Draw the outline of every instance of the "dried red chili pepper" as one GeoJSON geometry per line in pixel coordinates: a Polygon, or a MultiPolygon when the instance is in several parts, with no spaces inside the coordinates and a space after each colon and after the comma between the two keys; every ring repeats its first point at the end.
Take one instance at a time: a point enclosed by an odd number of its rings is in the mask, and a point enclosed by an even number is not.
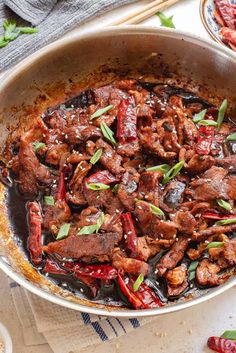
{"type": "Polygon", "coordinates": [[[45,264],[44,269],[43,267],[43,272],[46,273],[52,274],[67,275],[68,273],[69,272],[65,270],[60,267],[58,263],[53,260],[49,258],[47,258],[45,264]]]}
{"type": "Polygon", "coordinates": [[[116,176],[115,176],[108,171],[107,170],[103,170],[93,174],[87,178],[86,177],[86,182],[87,184],[94,183],[102,183],[107,185],[112,183],[116,183],[120,181],[120,178],[116,176]]]}
{"type": "MultiPolygon", "coordinates": [[[[164,305],[161,301],[156,295],[153,291],[147,284],[143,283],[141,283],[139,287],[138,291],[135,292],[135,296],[139,298],[145,306],[146,309],[150,308],[161,307],[164,305]]],[[[131,291],[133,290],[133,286],[135,282],[136,281],[132,278],[130,278],[128,283],[127,286],[131,291]]]]}
{"type": "Polygon", "coordinates": [[[94,265],[86,265],[81,262],[77,262],[75,263],[69,263],[65,264],[65,267],[71,269],[74,273],[84,275],[95,278],[100,279],[108,280],[113,279],[117,277],[117,270],[113,267],[109,265],[100,264],[94,265]]]}
{"type": "Polygon", "coordinates": [[[215,5],[218,12],[226,27],[231,28],[229,29],[235,30],[235,23],[234,12],[233,8],[229,2],[228,0],[215,0],[215,5]]]}
{"type": "Polygon", "coordinates": [[[65,200],[66,191],[65,182],[65,175],[63,171],[61,171],[59,175],[58,190],[57,199],[59,200],[63,200],[61,201],[65,200]]]}
{"type": "Polygon", "coordinates": [[[82,275],[79,273],[74,273],[74,277],[84,283],[90,290],[93,297],[95,298],[99,289],[99,285],[97,279],[93,278],[89,276],[82,275]]]}
{"type": "Polygon", "coordinates": [[[213,336],[208,339],[207,344],[209,348],[219,353],[236,353],[236,342],[235,340],[231,340],[219,337],[218,337],[213,336]]]}
{"type": "Polygon", "coordinates": [[[195,148],[196,153],[203,155],[207,155],[210,153],[213,140],[214,136],[214,132],[215,130],[214,126],[200,126],[198,130],[198,136],[195,148]]]}
{"type": "Polygon", "coordinates": [[[118,113],[117,118],[117,133],[116,135],[119,140],[119,142],[123,143],[127,143],[133,141],[137,139],[137,117],[134,98],[132,97],[127,98],[129,99],[123,99],[120,104],[118,113]]]}
{"type": "Polygon", "coordinates": [[[35,201],[33,202],[29,202],[27,205],[28,212],[29,226],[28,248],[32,262],[36,265],[39,265],[42,261],[42,232],[41,228],[42,222],[42,216],[39,204],[35,201]]]}
{"type": "Polygon", "coordinates": [[[122,224],[124,232],[125,245],[127,252],[129,256],[134,258],[138,257],[138,245],[136,229],[135,229],[131,214],[128,212],[129,213],[122,214],[121,217],[122,224]]]}
{"type": "Polygon", "coordinates": [[[124,280],[118,272],[118,283],[122,292],[127,298],[128,300],[132,305],[135,309],[141,309],[145,308],[145,304],[133,293],[132,292],[127,286],[124,281],[124,280]]]}
{"type": "Polygon", "coordinates": [[[205,212],[203,215],[203,217],[207,219],[218,220],[222,220],[226,219],[235,218],[236,216],[236,214],[225,215],[221,215],[217,213],[211,212],[205,212]]]}

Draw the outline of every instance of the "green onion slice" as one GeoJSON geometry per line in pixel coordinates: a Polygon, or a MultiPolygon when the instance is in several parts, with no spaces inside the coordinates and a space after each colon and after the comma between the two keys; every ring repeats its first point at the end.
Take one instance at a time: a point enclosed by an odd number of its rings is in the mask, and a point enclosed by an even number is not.
{"type": "Polygon", "coordinates": [[[208,126],[218,126],[218,123],[216,121],[212,120],[202,120],[198,122],[199,125],[208,126]]]}
{"type": "Polygon", "coordinates": [[[175,26],[173,22],[173,15],[169,17],[168,17],[162,12],[157,12],[156,14],[159,18],[161,23],[161,27],[162,26],[170,28],[175,28],[175,26]]]}
{"type": "Polygon", "coordinates": [[[223,338],[232,340],[236,340],[236,330],[228,330],[224,332],[221,336],[223,338]]]}
{"type": "Polygon", "coordinates": [[[102,212],[96,224],[82,227],[79,231],[78,233],[78,237],[80,235],[86,235],[96,233],[98,232],[104,221],[105,216],[103,212],[102,212]]]}
{"type": "Polygon", "coordinates": [[[68,236],[70,228],[70,223],[66,223],[64,224],[60,227],[60,228],[56,238],[56,240],[59,240],[68,236]]]}
{"type": "Polygon", "coordinates": [[[135,198],[135,202],[143,202],[149,205],[153,214],[157,216],[160,216],[165,217],[165,213],[158,207],[154,205],[153,204],[146,201],[135,198]]]}
{"type": "Polygon", "coordinates": [[[196,274],[196,272],[194,271],[192,271],[190,272],[188,277],[189,281],[191,281],[195,278],[196,274]]]}
{"type": "Polygon", "coordinates": [[[194,123],[197,123],[204,119],[205,115],[206,115],[207,109],[205,109],[203,110],[198,113],[194,115],[192,119],[194,123]]]}
{"type": "Polygon", "coordinates": [[[105,113],[107,112],[114,107],[113,105],[109,105],[103,108],[101,108],[97,110],[90,116],[90,120],[91,120],[95,119],[99,117],[105,113]]]}
{"type": "Polygon", "coordinates": [[[54,206],[55,202],[54,203],[54,198],[51,196],[44,196],[44,204],[50,206],[54,206]]]}
{"type": "Polygon", "coordinates": [[[212,242],[208,244],[206,248],[207,249],[214,248],[223,247],[224,246],[224,242],[212,242]]]}
{"type": "Polygon", "coordinates": [[[113,193],[117,194],[119,189],[119,184],[115,184],[112,190],[113,193]]]}
{"type": "Polygon", "coordinates": [[[113,131],[109,128],[105,122],[101,122],[101,125],[100,125],[102,133],[105,138],[112,143],[113,146],[117,145],[116,144],[116,142],[113,136],[114,135],[113,131]]]}
{"type": "Polygon", "coordinates": [[[215,225],[218,226],[230,224],[236,223],[236,218],[231,218],[222,220],[216,222],[215,225]]]}
{"type": "Polygon", "coordinates": [[[166,173],[170,170],[170,166],[167,164],[163,164],[161,165],[155,166],[147,168],[146,171],[150,172],[163,171],[161,172],[166,173]]]}
{"type": "Polygon", "coordinates": [[[236,141],[236,132],[233,133],[227,136],[226,140],[231,141],[236,141]]]}
{"type": "Polygon", "coordinates": [[[35,141],[33,144],[34,148],[34,150],[36,153],[42,148],[46,146],[46,144],[42,142],[35,141]]]}
{"type": "Polygon", "coordinates": [[[224,119],[225,114],[227,109],[227,99],[224,99],[224,100],[221,105],[219,109],[217,121],[217,127],[218,127],[217,129],[219,130],[224,119]]]}
{"type": "Polygon", "coordinates": [[[102,149],[98,149],[91,158],[90,161],[90,163],[94,165],[95,164],[98,162],[101,156],[103,151],[102,149]]]}
{"type": "Polygon", "coordinates": [[[136,292],[138,291],[141,284],[143,283],[144,279],[144,275],[141,273],[136,280],[133,285],[133,291],[136,292]]]}
{"type": "Polygon", "coordinates": [[[97,191],[109,189],[110,187],[110,186],[103,183],[89,183],[91,184],[86,184],[86,185],[88,189],[97,191]]]}
{"type": "Polygon", "coordinates": [[[228,211],[231,211],[232,209],[231,205],[229,205],[231,204],[227,202],[222,199],[218,199],[220,200],[217,200],[217,204],[224,209],[228,211]]]}
{"type": "Polygon", "coordinates": [[[163,181],[162,179],[162,184],[166,184],[167,183],[177,175],[183,167],[185,162],[183,161],[181,161],[179,162],[170,169],[164,176],[163,181]]]}
{"type": "Polygon", "coordinates": [[[195,271],[199,263],[199,261],[195,260],[197,261],[193,261],[191,262],[189,267],[188,268],[188,272],[190,272],[195,271]]]}

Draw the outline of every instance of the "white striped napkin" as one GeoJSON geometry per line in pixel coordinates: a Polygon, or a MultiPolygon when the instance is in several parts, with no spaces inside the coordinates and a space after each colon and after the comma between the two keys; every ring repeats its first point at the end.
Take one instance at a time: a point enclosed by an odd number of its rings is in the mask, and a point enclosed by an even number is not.
{"type": "Polygon", "coordinates": [[[90,315],[62,307],[56,304],[51,303],[25,290],[16,283],[11,281],[10,284],[13,301],[20,321],[22,326],[25,343],[27,345],[36,345],[48,343],[55,353],[79,353],[82,348],[115,338],[124,335],[141,326],[155,319],[153,318],[133,319],[123,319],[102,317],[95,315],[90,315]]]}

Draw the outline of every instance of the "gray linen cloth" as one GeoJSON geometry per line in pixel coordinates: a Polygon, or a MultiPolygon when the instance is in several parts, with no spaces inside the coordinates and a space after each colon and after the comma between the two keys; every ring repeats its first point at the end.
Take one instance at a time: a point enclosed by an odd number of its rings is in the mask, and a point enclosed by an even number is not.
{"type": "Polygon", "coordinates": [[[39,32],[31,35],[21,35],[15,40],[11,42],[4,48],[0,48],[0,71],[6,69],[43,46],[59,38],[65,33],[75,27],[95,17],[120,6],[137,1],[137,0],[0,0],[0,35],[4,34],[2,26],[4,19],[11,19],[16,18],[18,26],[26,25],[29,26],[29,23],[38,28],[39,32]]]}

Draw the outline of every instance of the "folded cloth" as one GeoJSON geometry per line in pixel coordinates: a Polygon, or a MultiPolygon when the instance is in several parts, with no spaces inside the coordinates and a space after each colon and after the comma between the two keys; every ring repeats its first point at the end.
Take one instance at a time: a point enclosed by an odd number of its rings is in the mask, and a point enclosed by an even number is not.
{"type": "Polygon", "coordinates": [[[23,58],[34,52],[45,45],[57,39],[73,28],[95,17],[120,6],[137,1],[138,0],[57,0],[0,0],[0,26],[3,22],[5,18],[10,19],[14,18],[18,19],[19,26],[25,23],[21,20],[27,21],[38,28],[39,32],[31,35],[21,35],[15,40],[11,42],[5,47],[0,49],[0,71],[9,67],[23,58]]]}
{"type": "Polygon", "coordinates": [[[35,345],[48,343],[55,353],[80,353],[81,349],[91,345],[94,345],[123,335],[155,319],[153,318],[145,318],[139,319],[135,318],[127,319],[110,318],[87,314],[65,308],[47,301],[25,290],[16,283],[11,281],[10,284],[13,301],[23,330],[25,343],[27,345],[35,345]]]}

